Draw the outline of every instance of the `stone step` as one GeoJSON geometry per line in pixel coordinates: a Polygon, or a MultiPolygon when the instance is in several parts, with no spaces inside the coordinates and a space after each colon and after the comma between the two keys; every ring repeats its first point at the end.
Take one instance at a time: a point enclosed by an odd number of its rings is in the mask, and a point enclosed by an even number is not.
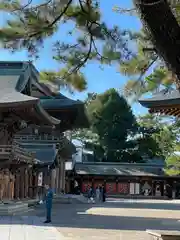
{"type": "Polygon", "coordinates": [[[87,198],[83,195],[69,195],[70,198],[72,198],[72,202],[77,203],[86,203],[86,205],[88,201],[87,198]]]}
{"type": "Polygon", "coordinates": [[[26,203],[12,203],[10,204],[0,204],[0,216],[10,215],[14,215],[18,213],[20,213],[27,212],[28,210],[28,204],[26,203]]]}
{"type": "Polygon", "coordinates": [[[55,195],[53,199],[53,203],[69,204],[73,203],[72,202],[72,198],[69,197],[65,195],[55,195]]]}

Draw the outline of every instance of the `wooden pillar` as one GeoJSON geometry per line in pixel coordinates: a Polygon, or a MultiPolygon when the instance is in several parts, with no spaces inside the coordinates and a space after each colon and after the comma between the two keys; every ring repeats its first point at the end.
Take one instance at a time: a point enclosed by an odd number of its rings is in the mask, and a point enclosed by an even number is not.
{"type": "Polygon", "coordinates": [[[58,180],[58,191],[60,194],[61,190],[61,184],[60,186],[61,180],[61,168],[59,164],[59,168],[57,169],[59,169],[58,180]]]}
{"type": "Polygon", "coordinates": [[[52,169],[51,174],[51,188],[54,190],[56,190],[56,169],[52,169]]]}
{"type": "Polygon", "coordinates": [[[36,198],[38,195],[38,188],[37,187],[38,183],[37,185],[38,181],[38,174],[36,171],[33,175],[33,189],[34,189],[33,193],[33,197],[36,198]]]}
{"type": "Polygon", "coordinates": [[[33,168],[29,169],[28,174],[29,175],[28,180],[28,196],[29,198],[33,198],[33,188],[32,190],[33,182],[33,173],[32,169],[33,168]]]}
{"type": "Polygon", "coordinates": [[[115,180],[116,184],[116,194],[118,194],[118,187],[119,179],[118,178],[115,180]]]}
{"type": "MultiPolygon", "coordinates": [[[[70,191],[70,180],[68,179],[66,179],[65,188],[65,193],[69,193],[70,191]]],[[[81,188],[80,189],[81,191],[81,188]]]]}
{"type": "Polygon", "coordinates": [[[63,159],[62,164],[62,189],[65,190],[65,162],[63,159]]]}
{"type": "Polygon", "coordinates": [[[14,196],[15,192],[14,194],[15,187],[14,189],[15,185],[15,175],[11,173],[10,174],[10,185],[9,183],[10,187],[9,185],[10,190],[9,188],[10,193],[10,197],[9,195],[10,200],[13,200],[14,198],[14,196]]]}
{"type": "Polygon", "coordinates": [[[61,193],[62,187],[62,160],[59,165],[59,190],[61,193]]]}
{"type": "Polygon", "coordinates": [[[154,180],[152,180],[152,186],[151,195],[154,196],[154,180]]]}
{"type": "Polygon", "coordinates": [[[5,176],[3,176],[4,178],[4,187],[3,200],[9,200],[10,198],[9,199],[10,196],[9,191],[10,185],[9,187],[10,183],[10,173],[8,169],[6,169],[3,175],[5,176]]]}
{"type": "Polygon", "coordinates": [[[19,199],[20,197],[20,176],[19,169],[15,174],[15,194],[14,194],[16,199],[19,199]]]}
{"type": "Polygon", "coordinates": [[[175,199],[176,197],[176,181],[173,181],[173,185],[172,190],[173,188],[172,193],[172,198],[175,199]]]}
{"type": "Polygon", "coordinates": [[[65,173],[64,175],[65,169],[65,163],[61,158],[60,167],[60,191],[64,190],[65,186],[65,173]]]}
{"type": "Polygon", "coordinates": [[[25,179],[25,175],[24,168],[21,168],[20,171],[20,198],[23,199],[24,199],[24,187],[25,181],[24,183],[25,179]]]}
{"type": "Polygon", "coordinates": [[[56,193],[59,193],[59,168],[56,168],[56,185],[55,183],[56,187],[55,185],[56,191],[56,193]]]}
{"type": "Polygon", "coordinates": [[[28,180],[29,174],[27,167],[25,169],[25,177],[24,181],[25,179],[24,183],[25,181],[24,188],[24,197],[27,198],[28,198],[28,192],[29,184],[28,180]]]}

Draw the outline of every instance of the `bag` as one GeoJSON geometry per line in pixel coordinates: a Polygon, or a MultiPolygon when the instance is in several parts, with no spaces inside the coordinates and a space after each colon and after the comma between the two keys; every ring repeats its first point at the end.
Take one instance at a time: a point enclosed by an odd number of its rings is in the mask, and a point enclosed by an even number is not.
{"type": "Polygon", "coordinates": [[[90,200],[92,203],[95,203],[95,201],[93,197],[91,197],[90,200]]]}

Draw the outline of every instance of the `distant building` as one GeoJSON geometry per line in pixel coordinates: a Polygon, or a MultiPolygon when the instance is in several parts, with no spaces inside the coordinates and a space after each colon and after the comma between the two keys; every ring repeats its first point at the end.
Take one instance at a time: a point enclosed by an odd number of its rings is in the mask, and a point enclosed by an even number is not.
{"type": "Polygon", "coordinates": [[[83,161],[74,163],[74,164],[71,170],[66,172],[66,191],[73,193],[74,189],[74,182],[78,182],[79,191],[85,194],[90,186],[93,186],[93,188],[100,186],[105,185],[108,196],[114,195],[131,196],[142,196],[157,197],[172,196],[172,192],[176,191],[178,196],[177,188],[180,183],[180,177],[171,177],[166,175],[164,171],[165,163],[160,159],[152,161],[152,160],[147,161],[147,163],[127,163],[89,162],[83,162],[83,161]],[[169,189],[167,193],[167,185],[169,189]]]}

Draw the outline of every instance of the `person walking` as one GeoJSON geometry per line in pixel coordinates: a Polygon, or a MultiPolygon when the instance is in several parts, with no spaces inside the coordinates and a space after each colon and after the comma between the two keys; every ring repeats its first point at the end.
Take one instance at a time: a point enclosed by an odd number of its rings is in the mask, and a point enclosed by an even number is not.
{"type": "Polygon", "coordinates": [[[102,185],[100,185],[99,188],[100,194],[99,199],[101,203],[103,200],[103,192],[102,185]]]}
{"type": "Polygon", "coordinates": [[[105,202],[106,200],[106,190],[104,185],[103,184],[102,191],[102,201],[105,202]]]}
{"type": "Polygon", "coordinates": [[[53,196],[53,192],[49,185],[46,184],[45,186],[46,192],[45,198],[46,208],[46,221],[43,223],[51,223],[51,219],[52,205],[53,196]]]}
{"type": "Polygon", "coordinates": [[[100,190],[99,186],[97,187],[96,188],[96,199],[98,203],[100,200],[100,190]]]}
{"type": "Polygon", "coordinates": [[[88,203],[94,203],[94,191],[92,186],[91,186],[88,192],[88,203]]]}

